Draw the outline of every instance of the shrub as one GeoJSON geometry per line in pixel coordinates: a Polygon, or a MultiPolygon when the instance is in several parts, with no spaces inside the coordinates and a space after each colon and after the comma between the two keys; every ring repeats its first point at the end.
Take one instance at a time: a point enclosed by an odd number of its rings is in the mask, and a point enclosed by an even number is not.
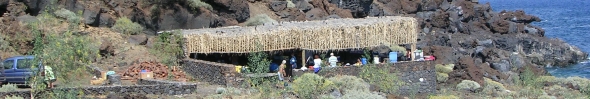
{"type": "Polygon", "coordinates": [[[323,77],[320,76],[316,74],[308,73],[306,73],[302,75],[294,81],[293,80],[293,85],[292,85],[295,92],[299,97],[306,98],[317,98],[313,96],[315,95],[321,94],[325,93],[335,87],[334,83],[328,80],[324,80],[323,77]]]}
{"type": "Polygon", "coordinates": [[[506,89],[503,84],[500,83],[487,78],[484,78],[485,84],[485,86],[483,90],[485,94],[486,93],[490,94],[493,93],[498,93],[496,92],[501,93],[506,92],[506,89]]]}
{"type": "Polygon", "coordinates": [[[459,97],[452,95],[448,95],[444,96],[430,96],[429,99],[461,99],[459,97]]]}
{"type": "Polygon", "coordinates": [[[42,57],[47,66],[52,66],[56,75],[58,79],[62,79],[63,83],[69,83],[63,85],[72,85],[73,81],[78,81],[76,77],[87,74],[86,67],[96,59],[100,57],[99,52],[99,45],[86,36],[80,36],[72,35],[72,32],[68,31],[62,34],[58,34],[54,33],[46,35],[43,39],[49,43],[45,44],[35,44],[36,49],[40,46],[38,55],[42,57]]]}
{"type": "Polygon", "coordinates": [[[74,23],[79,23],[80,19],[76,14],[76,13],[73,12],[69,10],[62,8],[60,9],[55,11],[54,13],[57,17],[67,19],[69,22],[74,23]]]}
{"type": "Polygon", "coordinates": [[[258,15],[254,17],[252,17],[245,22],[244,24],[247,26],[251,26],[262,25],[266,23],[272,23],[277,22],[277,21],[269,17],[269,16],[265,14],[262,14],[258,15]]]}
{"type": "Polygon", "coordinates": [[[182,44],[182,37],[178,31],[173,31],[171,32],[166,32],[159,34],[155,41],[152,49],[150,49],[150,53],[156,56],[160,59],[159,61],[169,66],[177,66],[181,59],[183,55],[183,51],[181,46],[182,44]]]}
{"type": "Polygon", "coordinates": [[[227,91],[226,90],[225,88],[218,87],[220,88],[217,88],[215,92],[218,94],[223,94],[227,91]]]}
{"type": "Polygon", "coordinates": [[[475,91],[476,90],[480,88],[481,88],[480,84],[474,81],[468,80],[463,80],[461,83],[457,84],[456,88],[459,90],[475,91]]]}
{"type": "Polygon", "coordinates": [[[437,82],[442,82],[440,83],[445,82],[447,81],[449,76],[447,75],[449,74],[437,72],[436,76],[437,74],[437,82]]]}
{"type": "Polygon", "coordinates": [[[375,93],[373,93],[366,91],[349,90],[348,89],[347,93],[342,96],[341,99],[385,99],[385,97],[375,93]]]}
{"type": "Polygon", "coordinates": [[[453,64],[445,65],[440,64],[436,64],[435,67],[436,72],[444,73],[447,74],[453,71],[454,66],[453,64]]]}
{"type": "Polygon", "coordinates": [[[6,96],[5,99],[25,99],[23,97],[10,95],[11,96],[6,96]]]}
{"type": "Polygon", "coordinates": [[[329,94],[323,94],[325,95],[320,95],[318,99],[335,99],[337,98],[329,94]]]}
{"type": "Polygon", "coordinates": [[[542,95],[538,97],[536,98],[538,99],[558,99],[554,96],[552,96],[545,94],[546,95],[542,95]]]}
{"type": "Polygon", "coordinates": [[[328,80],[334,82],[334,83],[338,89],[343,90],[350,90],[365,91],[369,91],[369,84],[364,81],[363,80],[363,79],[355,77],[356,76],[350,76],[347,75],[343,76],[337,76],[329,78],[328,80]]]}
{"type": "Polygon", "coordinates": [[[142,32],[144,28],[139,24],[131,21],[131,20],[126,17],[119,17],[121,18],[117,19],[115,25],[111,27],[114,30],[121,33],[130,35],[134,35],[138,34],[142,32]]]}
{"type": "Polygon", "coordinates": [[[194,9],[192,10],[197,10],[198,8],[203,7],[208,9],[211,10],[213,9],[212,6],[200,0],[187,0],[187,5],[188,3],[190,7],[194,9]]]}
{"type": "Polygon", "coordinates": [[[390,70],[388,69],[383,69],[376,66],[370,65],[366,66],[363,66],[361,72],[359,73],[361,78],[362,78],[370,84],[373,84],[379,87],[381,92],[390,93],[394,93],[398,90],[400,86],[406,85],[405,82],[401,81],[398,77],[398,74],[396,73],[390,73],[390,70]]]}
{"type": "Polygon", "coordinates": [[[390,48],[391,50],[395,52],[395,51],[399,52],[398,55],[400,54],[404,56],[405,56],[406,52],[407,54],[406,48],[398,45],[391,45],[390,48]]]}
{"type": "Polygon", "coordinates": [[[5,84],[7,85],[2,85],[1,89],[0,87],[0,92],[8,92],[17,90],[18,88],[16,85],[12,84],[5,84]]]}
{"type": "Polygon", "coordinates": [[[541,89],[539,89],[531,87],[524,87],[526,88],[522,88],[518,91],[517,95],[520,97],[537,97],[541,95],[543,95],[544,91],[541,89]]]}

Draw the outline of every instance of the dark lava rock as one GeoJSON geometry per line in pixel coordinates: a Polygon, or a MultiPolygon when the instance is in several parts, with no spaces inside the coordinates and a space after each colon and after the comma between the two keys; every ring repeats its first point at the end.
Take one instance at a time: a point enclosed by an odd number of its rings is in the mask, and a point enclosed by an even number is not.
{"type": "Polygon", "coordinates": [[[250,10],[247,1],[243,0],[212,0],[214,1],[209,3],[212,5],[214,5],[214,9],[218,11],[216,13],[222,17],[230,19],[234,19],[238,21],[236,22],[245,22],[249,17],[250,19],[250,10]]]}
{"type": "Polygon", "coordinates": [[[455,70],[454,68],[453,72],[449,73],[449,80],[446,81],[452,84],[456,84],[460,82],[465,79],[472,80],[479,83],[480,84],[484,84],[483,77],[484,72],[477,66],[474,63],[474,59],[468,56],[464,56],[460,58],[458,63],[455,64],[455,70]]]}
{"type": "Polygon", "coordinates": [[[143,34],[139,34],[137,35],[130,35],[128,39],[128,42],[134,44],[141,45],[145,45],[147,43],[148,39],[147,35],[143,34]]]}
{"type": "MultiPolygon", "coordinates": [[[[370,11],[373,0],[326,0],[330,3],[335,4],[337,8],[347,9],[351,11],[353,17],[356,18],[360,18],[368,16],[370,11]]],[[[327,1],[325,0],[312,0],[315,1],[327,1]]],[[[316,8],[319,6],[315,6],[316,8]]],[[[341,17],[343,17],[342,15],[341,17]]]]}
{"type": "Polygon", "coordinates": [[[274,13],[279,16],[282,21],[304,21],[306,18],[306,14],[300,11],[296,8],[288,8],[288,9],[278,12],[274,13]]]}
{"type": "Polygon", "coordinates": [[[269,3],[270,8],[274,11],[276,12],[277,11],[281,11],[285,9],[286,7],[287,9],[287,1],[273,1],[269,3]]]}

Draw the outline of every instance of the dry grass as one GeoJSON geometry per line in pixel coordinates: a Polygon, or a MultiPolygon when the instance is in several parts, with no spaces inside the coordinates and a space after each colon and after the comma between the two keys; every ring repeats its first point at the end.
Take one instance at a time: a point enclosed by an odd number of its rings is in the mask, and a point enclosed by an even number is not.
{"type": "Polygon", "coordinates": [[[297,48],[309,50],[330,50],[358,48],[377,46],[384,43],[391,44],[409,44],[416,43],[417,33],[417,24],[416,19],[408,17],[385,17],[383,18],[349,19],[339,19],[320,21],[294,22],[282,23],[279,25],[268,25],[253,27],[233,27],[206,29],[188,30],[182,31],[186,40],[184,47],[187,53],[246,53],[260,50],[254,45],[261,44],[264,51],[273,51],[278,50],[293,49],[297,48]]]}

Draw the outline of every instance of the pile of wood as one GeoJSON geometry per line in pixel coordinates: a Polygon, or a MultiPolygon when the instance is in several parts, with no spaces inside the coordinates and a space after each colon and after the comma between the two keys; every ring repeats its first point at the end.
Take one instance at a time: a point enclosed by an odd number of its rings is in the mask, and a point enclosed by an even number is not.
{"type": "Polygon", "coordinates": [[[173,78],[177,80],[181,80],[186,79],[186,75],[179,69],[175,69],[178,67],[173,67],[173,69],[171,70],[169,70],[169,66],[163,64],[158,62],[142,62],[140,63],[136,63],[130,66],[122,75],[124,79],[131,79],[135,80],[140,78],[140,74],[141,70],[147,70],[153,72],[153,77],[156,79],[168,79],[168,75],[171,74],[172,74],[173,78]]]}

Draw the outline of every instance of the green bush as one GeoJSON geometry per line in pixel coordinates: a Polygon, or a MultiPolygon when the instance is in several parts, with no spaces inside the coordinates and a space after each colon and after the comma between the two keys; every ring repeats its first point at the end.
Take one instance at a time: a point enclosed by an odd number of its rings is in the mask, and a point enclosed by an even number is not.
{"type": "Polygon", "coordinates": [[[332,81],[328,80],[324,80],[323,77],[320,76],[316,74],[309,73],[305,73],[299,77],[294,81],[293,82],[293,88],[296,94],[300,97],[308,99],[311,98],[318,98],[313,96],[325,93],[329,93],[328,92],[336,87],[334,83],[332,81]]]}
{"type": "Polygon", "coordinates": [[[134,35],[138,34],[142,32],[144,28],[139,24],[132,21],[126,17],[119,17],[121,18],[117,19],[115,25],[111,27],[114,30],[121,33],[130,35],[134,35]]]}
{"type": "Polygon", "coordinates": [[[269,16],[265,14],[262,14],[258,15],[254,17],[252,17],[245,22],[244,24],[247,26],[251,26],[262,25],[266,23],[270,23],[277,22],[277,21],[269,17],[269,16]]]}
{"type": "Polygon", "coordinates": [[[223,94],[227,91],[225,90],[227,89],[221,87],[217,88],[215,92],[218,94],[223,94]]]}
{"type": "Polygon", "coordinates": [[[81,19],[80,18],[77,14],[76,16],[76,13],[72,12],[69,10],[62,8],[60,9],[55,11],[54,13],[57,17],[67,19],[70,24],[74,24],[74,26],[78,24],[76,23],[79,23],[81,19]]]}
{"type": "Polygon", "coordinates": [[[5,84],[7,85],[2,85],[1,89],[0,87],[0,92],[7,92],[14,91],[18,89],[18,86],[17,86],[13,84],[5,84]]]}
{"type": "Polygon", "coordinates": [[[552,96],[545,94],[544,95],[538,96],[537,99],[558,99],[554,96],[552,96]]]}
{"type": "Polygon", "coordinates": [[[350,76],[346,75],[344,76],[337,76],[329,78],[328,80],[334,82],[334,83],[338,89],[343,90],[350,90],[365,91],[369,91],[369,87],[370,87],[368,83],[366,83],[363,79],[355,77],[356,76],[350,76]]]}
{"type": "Polygon", "coordinates": [[[375,85],[379,87],[381,92],[388,93],[396,93],[400,86],[402,86],[406,85],[405,82],[401,81],[398,77],[398,73],[390,73],[390,69],[384,69],[376,66],[370,65],[366,65],[368,66],[363,66],[361,72],[359,73],[361,78],[368,82],[370,84],[371,84],[375,85]]]}
{"type": "Polygon", "coordinates": [[[480,84],[474,81],[468,80],[464,80],[462,81],[460,82],[462,83],[457,84],[456,87],[459,91],[460,90],[475,91],[476,90],[480,88],[481,88],[480,84]]]}
{"type": "Polygon", "coordinates": [[[458,97],[453,95],[449,95],[443,96],[438,95],[436,96],[430,96],[429,99],[461,99],[458,97]]]}
{"type": "Polygon", "coordinates": [[[402,54],[400,55],[407,56],[405,55],[407,52],[406,48],[398,45],[391,45],[390,48],[392,51],[397,52],[395,51],[400,52],[397,54],[402,54]]]}
{"type": "Polygon", "coordinates": [[[5,99],[25,99],[23,97],[10,95],[11,96],[6,96],[5,99]]]}
{"type": "Polygon", "coordinates": [[[324,95],[320,95],[318,99],[337,99],[337,98],[329,94],[322,94],[324,95]]]}
{"type": "Polygon", "coordinates": [[[373,93],[366,91],[349,90],[348,89],[347,93],[342,96],[341,99],[386,99],[385,97],[375,93],[373,93]]]}
{"type": "Polygon", "coordinates": [[[182,44],[182,38],[181,34],[177,31],[174,31],[170,32],[166,32],[159,34],[154,43],[152,49],[150,49],[150,53],[158,57],[159,57],[159,61],[169,66],[178,66],[178,63],[183,56],[183,51],[181,46],[182,44]]]}
{"type": "Polygon", "coordinates": [[[197,10],[198,8],[203,7],[208,9],[211,10],[213,9],[212,6],[200,0],[187,0],[187,4],[190,4],[188,5],[194,9],[192,10],[197,10]]]}
{"type": "Polygon", "coordinates": [[[435,71],[438,72],[447,74],[453,71],[454,65],[455,64],[444,65],[440,64],[436,64],[435,67],[435,71]]]}
{"type": "Polygon", "coordinates": [[[487,78],[484,78],[485,84],[485,86],[483,90],[484,93],[489,93],[487,94],[496,93],[502,93],[506,92],[506,89],[503,84],[500,83],[487,78]]]}
{"type": "Polygon", "coordinates": [[[449,74],[437,72],[436,76],[437,74],[437,82],[439,82],[443,83],[447,81],[449,76],[447,75],[449,74]]]}

